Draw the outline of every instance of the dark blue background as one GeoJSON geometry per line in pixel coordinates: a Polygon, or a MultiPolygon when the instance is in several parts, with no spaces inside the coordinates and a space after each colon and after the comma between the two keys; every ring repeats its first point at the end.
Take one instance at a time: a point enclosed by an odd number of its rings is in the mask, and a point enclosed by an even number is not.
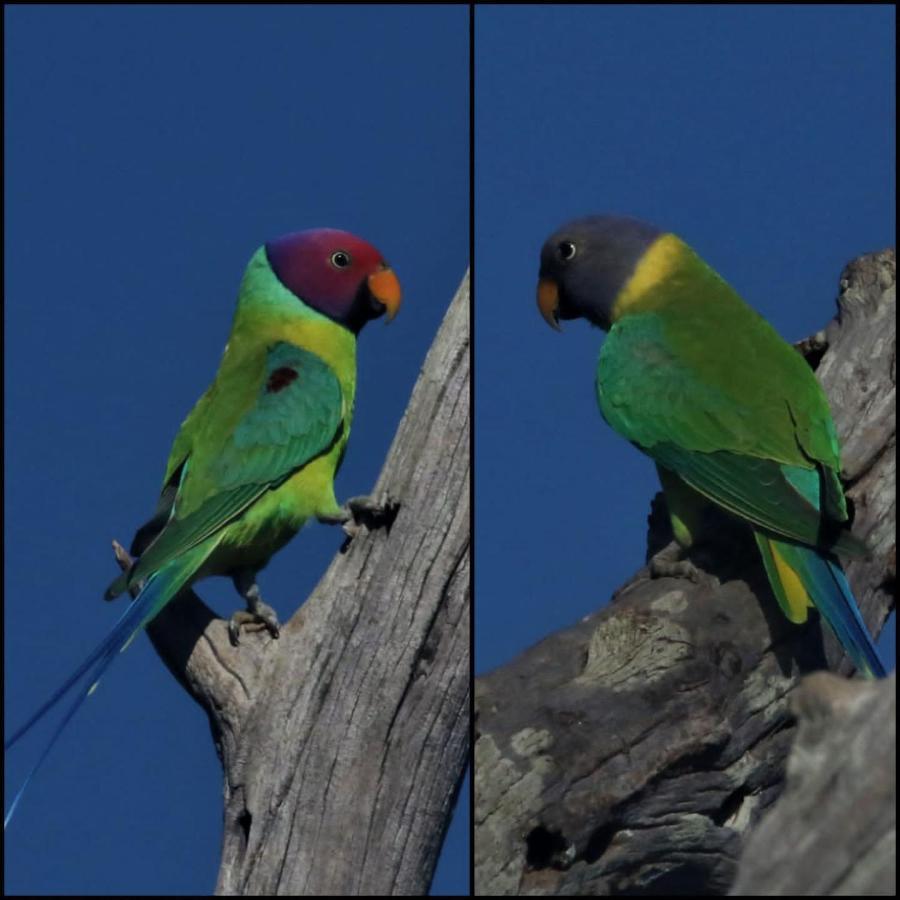
{"type": "MultiPolygon", "coordinates": [[[[581,322],[567,322],[557,335],[539,317],[535,303],[539,251],[546,235],[574,216],[604,211],[634,214],[680,234],[790,341],[817,331],[833,315],[840,271],[847,260],[894,243],[894,9],[886,6],[595,6],[481,7],[476,10],[475,170],[476,574],[476,667],[483,672],[605,603],[615,588],[643,564],[647,513],[658,484],[652,463],[609,429],[598,415],[593,379],[602,333],[581,322]]],[[[882,644],[887,662],[894,663],[892,622],[882,644]]]]}
{"type": "MultiPolygon", "coordinates": [[[[350,229],[374,243],[395,267],[405,290],[404,308],[393,325],[371,324],[360,340],[357,412],[337,496],[363,494],[373,486],[429,346],[468,261],[468,9],[458,7],[254,7],[6,7],[6,408],[6,722],[19,724],[95,645],[121,612],[99,599],[115,568],[108,541],[127,541],[155,504],[170,444],[184,415],[213,378],[224,345],[243,268],[260,243],[289,230],[325,225],[350,229]]],[[[5,871],[7,893],[204,894],[213,890],[220,850],[222,783],[206,720],[141,636],[121,658],[69,728],[31,788],[6,836],[5,871]]],[[[339,530],[312,525],[268,567],[261,581],[266,596],[286,619],[313,588],[342,540],[339,530]]],[[[468,796],[465,792],[433,885],[435,892],[458,893],[468,886],[468,796]]],[[[7,801],[41,744],[34,738],[7,759],[7,801]]],[[[226,616],[239,604],[227,581],[205,581],[199,592],[226,616]]]]}

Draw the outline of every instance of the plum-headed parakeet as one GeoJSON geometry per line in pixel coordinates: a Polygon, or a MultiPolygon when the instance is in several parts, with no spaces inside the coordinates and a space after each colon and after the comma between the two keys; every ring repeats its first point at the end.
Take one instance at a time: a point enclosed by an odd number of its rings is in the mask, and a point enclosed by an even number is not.
{"type": "Polygon", "coordinates": [[[542,246],[538,289],[538,308],[548,324],[558,329],[560,320],[582,317],[609,332],[599,356],[595,385],[602,415],[611,426],[656,462],[667,500],[675,538],[682,547],[689,546],[698,495],[751,525],[772,589],[786,617],[795,624],[805,622],[810,605],[818,609],[858,669],[869,676],[884,676],[885,670],[863,621],[837,555],[866,556],[866,546],[851,534],[841,481],[839,444],[826,397],[808,363],[679,237],[634,218],[603,215],[577,219],[554,232],[542,246]]]}
{"type": "Polygon", "coordinates": [[[228,575],[249,607],[233,616],[228,631],[236,644],[241,623],[259,621],[277,638],[279,626],[273,610],[261,601],[255,575],[311,516],[328,523],[344,523],[367,505],[364,497],[341,507],[334,496],[334,479],[347,443],[354,405],[357,336],[367,321],[385,314],[391,319],[398,310],[401,293],[396,276],[374,247],[351,234],[330,228],[287,234],[260,247],[251,258],[242,280],[232,327],[216,377],[182,424],[171,450],[155,515],[135,535],[131,553],[140,558],[106,591],[108,600],[130,589],[139,592],[105,639],[40,709],[5,742],[7,750],[71,690],[76,696],[5,816],[7,824],[25,788],[64,727],[121,649],[185,587],[209,575],[228,575]]]}

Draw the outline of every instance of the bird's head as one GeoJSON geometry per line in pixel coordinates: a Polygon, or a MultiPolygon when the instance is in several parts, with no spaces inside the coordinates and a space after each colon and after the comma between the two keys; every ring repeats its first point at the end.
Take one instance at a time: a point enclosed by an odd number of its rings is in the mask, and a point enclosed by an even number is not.
{"type": "Polygon", "coordinates": [[[334,229],[320,228],[291,233],[265,243],[266,260],[272,272],[281,284],[307,305],[357,334],[366,322],[385,314],[389,321],[397,314],[401,299],[401,289],[397,278],[380,253],[372,245],[350,233],[334,229]]]}
{"type": "Polygon", "coordinates": [[[583,317],[603,329],[609,329],[613,320],[613,306],[647,250],[663,233],[659,228],[634,218],[609,215],[597,215],[577,219],[556,230],[542,246],[537,297],[540,313],[551,326],[559,331],[559,320],[583,317]]]}

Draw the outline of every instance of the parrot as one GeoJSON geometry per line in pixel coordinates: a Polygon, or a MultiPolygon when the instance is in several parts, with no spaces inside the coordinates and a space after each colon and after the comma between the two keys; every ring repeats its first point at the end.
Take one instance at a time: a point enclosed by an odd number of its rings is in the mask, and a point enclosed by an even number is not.
{"type": "Polygon", "coordinates": [[[343,230],[320,228],[290,233],[267,242],[253,253],[242,278],[231,329],[215,379],[184,420],[171,448],[155,513],[136,533],[130,550],[136,561],[107,588],[105,599],[112,599],[128,591],[136,595],[106,637],[50,698],[4,743],[7,750],[74,689],[76,696],[11,804],[3,828],[9,823],[25,790],[67,724],[121,650],[182,590],[206,576],[228,575],[248,608],[232,615],[228,628],[231,643],[238,644],[241,625],[264,626],[275,640],[280,633],[276,613],[262,600],[256,575],[312,516],[324,523],[345,525],[380,510],[377,502],[360,496],[340,505],[335,497],[334,478],[344,457],[354,407],[357,337],[367,321],[386,315],[388,322],[398,313],[402,291],[394,271],[371,244],[343,230]]]}
{"type": "MultiPolygon", "coordinates": [[[[560,331],[560,321],[581,318],[607,332],[597,363],[595,386],[600,413],[609,426],[655,462],[667,503],[677,555],[696,542],[699,509],[709,503],[750,526],[776,600],[790,623],[805,623],[810,606],[818,610],[858,670],[869,679],[887,674],[865,625],[838,556],[860,559],[869,555],[868,546],[850,532],[846,502],[840,478],[840,445],[824,391],[804,358],[685,242],[673,233],[634,217],[605,214],[577,218],[554,231],[541,248],[537,296],[538,311],[551,327],[560,331]]],[[[664,557],[654,574],[674,574],[664,557]]]]}

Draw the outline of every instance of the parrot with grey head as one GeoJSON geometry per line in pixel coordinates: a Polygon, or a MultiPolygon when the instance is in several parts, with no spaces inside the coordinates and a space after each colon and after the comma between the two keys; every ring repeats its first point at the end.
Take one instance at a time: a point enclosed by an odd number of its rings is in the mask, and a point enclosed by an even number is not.
{"type": "Polygon", "coordinates": [[[849,531],[846,503],[840,479],[840,446],[826,397],[808,363],[704,261],[676,235],[629,216],[597,215],[574,220],[555,231],[542,246],[537,297],[540,314],[557,331],[561,320],[582,318],[608,332],[597,361],[596,390],[601,414],[610,426],[655,461],[665,494],[674,536],[681,549],[691,547],[699,527],[698,509],[709,502],[750,525],[775,597],[786,617],[793,623],[805,623],[810,606],[819,611],[858,670],[870,677],[883,677],[886,671],[863,621],[838,556],[865,557],[868,547],[849,531]]]}
{"type": "Polygon", "coordinates": [[[136,596],[102,642],[48,700],[4,743],[7,750],[65,697],[75,697],[6,813],[7,825],[25,789],[64,728],[120,651],[184,588],[212,574],[229,576],[248,607],[232,615],[228,631],[233,643],[238,643],[241,625],[262,624],[277,639],[280,627],[274,611],[262,600],[255,576],[311,517],[328,524],[343,524],[378,513],[378,505],[368,498],[354,498],[342,506],[336,500],[333,480],[344,456],[354,408],[357,338],[365,323],[382,315],[392,320],[401,302],[401,288],[394,273],[374,246],[345,231],[323,228],[292,233],[266,243],[254,253],[243,275],[231,330],[215,379],[182,424],[171,449],[155,514],[135,534],[131,550],[136,562],[108,587],[106,600],[130,591],[136,596]]]}

